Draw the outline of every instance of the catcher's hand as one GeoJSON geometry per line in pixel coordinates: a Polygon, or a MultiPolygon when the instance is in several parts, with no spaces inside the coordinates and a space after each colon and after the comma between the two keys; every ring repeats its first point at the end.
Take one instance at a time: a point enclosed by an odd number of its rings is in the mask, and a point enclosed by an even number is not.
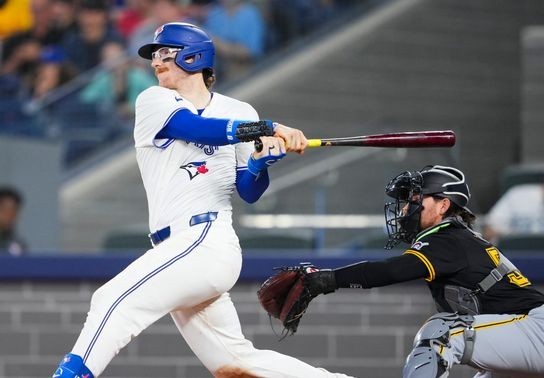
{"type": "Polygon", "coordinates": [[[262,306],[269,315],[278,319],[283,323],[285,336],[296,332],[301,318],[304,314],[311,300],[320,294],[326,294],[335,291],[337,288],[334,272],[330,269],[320,270],[308,263],[302,263],[298,266],[294,267],[285,267],[279,268],[280,271],[266,280],[261,286],[257,293],[262,306]]]}

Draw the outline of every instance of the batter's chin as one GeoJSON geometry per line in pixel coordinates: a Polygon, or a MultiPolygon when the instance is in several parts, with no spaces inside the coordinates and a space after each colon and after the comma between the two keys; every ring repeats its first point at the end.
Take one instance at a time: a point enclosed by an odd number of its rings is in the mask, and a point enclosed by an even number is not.
{"type": "Polygon", "coordinates": [[[161,78],[159,77],[157,77],[159,82],[159,86],[169,89],[175,89],[175,86],[167,80],[161,80],[161,78]]]}

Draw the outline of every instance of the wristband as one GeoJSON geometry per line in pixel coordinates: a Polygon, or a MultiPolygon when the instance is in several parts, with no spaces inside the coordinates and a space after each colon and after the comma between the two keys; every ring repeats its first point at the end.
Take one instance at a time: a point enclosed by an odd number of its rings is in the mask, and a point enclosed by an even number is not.
{"type": "Polygon", "coordinates": [[[275,126],[273,122],[269,120],[255,121],[256,122],[246,121],[230,120],[226,127],[227,138],[229,141],[238,142],[248,142],[256,140],[262,136],[273,136],[275,126]]]}

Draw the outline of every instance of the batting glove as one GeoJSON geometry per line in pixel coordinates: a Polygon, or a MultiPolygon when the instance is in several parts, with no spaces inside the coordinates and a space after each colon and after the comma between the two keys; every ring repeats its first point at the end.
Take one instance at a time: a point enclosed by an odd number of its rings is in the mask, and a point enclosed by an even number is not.
{"type": "Polygon", "coordinates": [[[259,176],[259,173],[267,169],[268,167],[277,162],[286,156],[286,153],[281,151],[277,154],[273,154],[274,149],[270,149],[268,155],[255,159],[252,155],[249,160],[247,168],[250,173],[256,176],[259,176]]]}

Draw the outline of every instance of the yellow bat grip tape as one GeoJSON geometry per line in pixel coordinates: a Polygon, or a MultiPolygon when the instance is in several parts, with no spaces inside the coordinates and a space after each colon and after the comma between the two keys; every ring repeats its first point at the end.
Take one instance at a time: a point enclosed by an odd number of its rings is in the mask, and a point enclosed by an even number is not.
{"type": "Polygon", "coordinates": [[[320,147],[322,142],[321,139],[309,139],[308,142],[308,147],[320,147]]]}

